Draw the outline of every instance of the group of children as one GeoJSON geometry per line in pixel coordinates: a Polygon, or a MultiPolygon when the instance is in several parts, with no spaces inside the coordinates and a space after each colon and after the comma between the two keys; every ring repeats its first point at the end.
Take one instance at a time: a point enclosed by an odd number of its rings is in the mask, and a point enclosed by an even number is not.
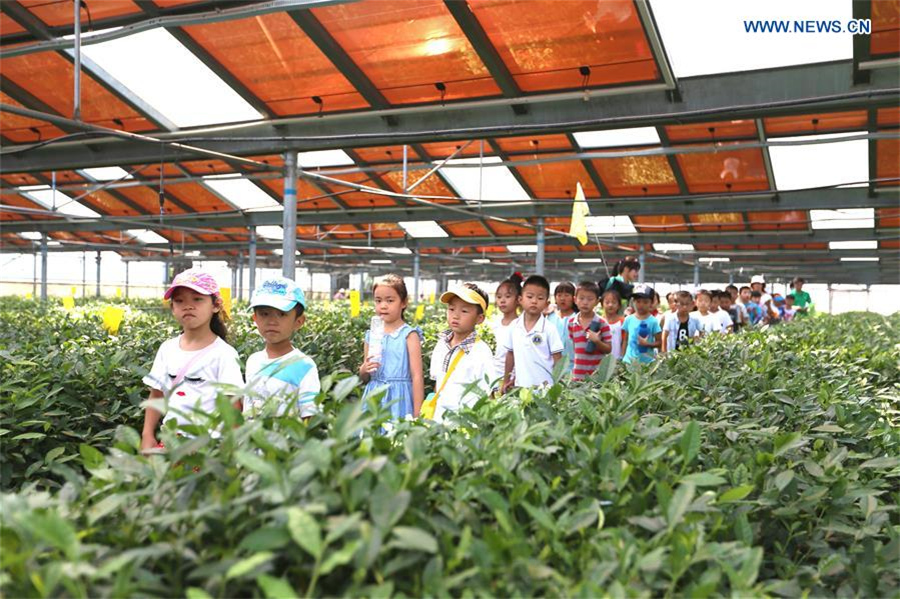
{"type": "MultiPolygon", "coordinates": [[[[612,275],[597,282],[561,283],[556,286],[551,304],[550,284],[544,276],[515,274],[500,283],[495,294],[496,315],[489,323],[496,344],[493,351],[476,331],[488,313],[489,295],[473,283],[460,284],[442,294],[440,300],[446,307],[446,329],[439,335],[427,369],[436,391],[425,398],[423,346],[423,331],[404,320],[409,301],[404,279],[394,274],[376,279],[372,289],[379,328],[366,334],[359,376],[366,384],[364,402],[376,396],[394,419],[424,417],[442,421],[447,414],[496,391],[503,392],[512,387],[539,387],[553,382],[556,365],[565,358],[573,381],[589,378],[607,354],[626,363],[651,363],[658,353],[673,352],[703,335],[735,332],[746,327],[789,320],[811,309],[810,296],[802,291],[803,279],[794,280],[794,293],[782,301],[765,293],[762,277],[754,277],[749,288],[730,285],[723,291],[675,292],[668,295],[668,311],[659,312],[659,296],[648,286],[635,284],[641,264],[636,259],[625,259],[616,264],[612,275]]],[[[192,411],[210,415],[216,408],[218,386],[230,385],[247,393],[235,392],[234,406],[252,418],[272,396],[291,397],[291,402],[274,402],[277,411],[295,410],[301,419],[314,415],[320,386],[316,363],[292,344],[292,337],[305,323],[306,300],[302,290],[291,280],[280,276],[265,280],[251,295],[252,318],[266,347],[248,357],[243,374],[237,351],[227,344],[222,300],[217,283],[210,274],[194,269],[177,274],[164,295],[183,333],[161,344],[145,382],[150,388],[150,400],[168,398],[167,410],[155,402],[147,406],[142,436],[142,449],[163,448],[156,435],[160,419],[190,424],[192,411]]]]}

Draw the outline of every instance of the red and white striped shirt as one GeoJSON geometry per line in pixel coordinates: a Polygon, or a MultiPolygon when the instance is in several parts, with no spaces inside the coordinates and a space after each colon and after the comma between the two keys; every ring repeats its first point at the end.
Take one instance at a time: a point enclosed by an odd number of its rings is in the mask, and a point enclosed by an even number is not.
{"type": "MultiPolygon", "coordinates": [[[[586,334],[587,329],[581,326],[578,311],[567,320],[568,334],[574,345],[574,351],[573,380],[583,380],[594,372],[605,354],[597,347],[593,353],[588,353],[586,348],[588,341],[586,334]]],[[[600,328],[597,332],[604,343],[611,343],[611,331],[607,321],[595,314],[591,322],[600,322],[600,328]]]]}

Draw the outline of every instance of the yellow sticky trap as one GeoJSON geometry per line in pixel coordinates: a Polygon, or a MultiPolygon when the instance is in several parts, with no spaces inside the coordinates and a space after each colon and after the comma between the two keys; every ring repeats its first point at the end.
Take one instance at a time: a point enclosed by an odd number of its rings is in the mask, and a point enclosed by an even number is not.
{"type": "Polygon", "coordinates": [[[429,302],[430,304],[434,304],[436,299],[435,293],[431,293],[429,297],[429,302]]]}
{"type": "Polygon", "coordinates": [[[222,301],[224,310],[226,314],[230,317],[232,308],[232,301],[231,288],[225,287],[220,288],[220,294],[222,301]]]}
{"type": "Polygon", "coordinates": [[[494,304],[490,304],[487,309],[485,315],[487,316],[485,317],[490,317],[492,314],[494,310],[494,304]]]}
{"type": "Polygon", "coordinates": [[[416,322],[419,322],[424,318],[425,306],[424,304],[419,304],[417,307],[415,314],[415,318],[416,322]]]}
{"type": "Polygon", "coordinates": [[[103,326],[110,334],[114,335],[118,333],[119,328],[124,316],[124,309],[112,306],[108,306],[102,311],[103,326]]]}
{"type": "Polygon", "coordinates": [[[71,296],[64,296],[62,302],[63,300],[63,305],[64,309],[71,312],[75,306],[74,298],[71,296]]]}
{"type": "Polygon", "coordinates": [[[26,299],[33,299],[33,296],[31,292],[27,292],[25,296],[26,299]]]}
{"type": "Polygon", "coordinates": [[[360,294],[358,290],[354,290],[350,292],[350,316],[351,318],[359,316],[361,307],[360,304],[360,294]]]}
{"type": "Polygon", "coordinates": [[[72,285],[70,295],[74,298],[77,294],[77,287],[72,285]]]}
{"type": "Polygon", "coordinates": [[[118,298],[122,297],[122,291],[120,287],[117,287],[116,289],[115,296],[118,298]]]}

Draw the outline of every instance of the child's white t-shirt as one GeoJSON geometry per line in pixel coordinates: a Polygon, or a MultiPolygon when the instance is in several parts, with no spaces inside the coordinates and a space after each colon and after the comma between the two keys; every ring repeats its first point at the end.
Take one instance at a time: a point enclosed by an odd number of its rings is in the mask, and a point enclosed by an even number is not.
{"type": "Polygon", "coordinates": [[[720,332],[724,333],[728,333],[728,328],[734,325],[733,320],[730,315],[727,311],[720,308],[715,314],[719,320],[720,332]]]}
{"type": "Polygon", "coordinates": [[[509,329],[515,321],[515,319],[506,325],[502,324],[503,315],[498,313],[497,317],[490,321],[489,325],[494,336],[496,349],[492,357],[493,370],[492,375],[492,380],[500,379],[504,376],[507,351],[502,345],[501,340],[505,338],[509,329]]]}
{"type": "Polygon", "coordinates": [[[144,384],[167,395],[171,393],[168,399],[168,410],[164,417],[163,422],[174,419],[180,424],[191,423],[190,414],[195,405],[204,413],[211,414],[216,410],[215,401],[217,393],[217,385],[224,384],[242,387],[244,383],[237,351],[218,336],[211,346],[195,351],[185,351],[180,348],[181,336],[163,342],[158,350],[150,372],[142,379],[144,384]],[[191,360],[195,360],[188,367],[180,384],[173,389],[175,379],[179,373],[191,360]]]}
{"type": "MultiPolygon", "coordinates": [[[[268,398],[277,395],[286,400],[289,396],[296,399],[301,418],[311,417],[318,411],[315,400],[321,389],[317,368],[314,361],[297,348],[293,348],[288,354],[277,358],[269,358],[265,349],[253,354],[248,358],[246,368],[246,379],[252,393],[245,398],[244,412],[251,417],[262,408],[268,398]]],[[[283,414],[288,407],[288,403],[282,403],[276,413],[283,414]]]]}
{"type": "MultiPolygon", "coordinates": [[[[446,372],[443,366],[450,351],[465,351],[459,347],[451,349],[445,339],[439,339],[432,354],[429,372],[434,381],[435,391],[440,390],[434,416],[436,422],[442,422],[444,413],[473,405],[484,394],[489,395],[494,374],[491,348],[484,342],[477,339],[459,361],[442,389],[441,388],[446,372]]],[[[451,365],[454,358],[450,358],[451,365]]]]}
{"type": "Polygon", "coordinates": [[[622,340],[622,326],[625,320],[620,318],[616,323],[609,323],[611,338],[611,350],[610,354],[616,359],[621,360],[623,355],[622,340]]]}
{"type": "Polygon", "coordinates": [[[503,340],[499,341],[507,351],[514,351],[515,384],[520,387],[532,387],[552,382],[552,374],[554,366],[553,355],[560,354],[565,350],[556,327],[547,321],[546,317],[541,315],[533,328],[527,332],[525,328],[525,314],[521,314],[510,326],[503,340]]]}
{"type": "Polygon", "coordinates": [[[705,315],[701,314],[698,310],[696,314],[701,326],[701,331],[705,334],[721,332],[721,323],[720,318],[717,313],[709,312],[705,315]]]}

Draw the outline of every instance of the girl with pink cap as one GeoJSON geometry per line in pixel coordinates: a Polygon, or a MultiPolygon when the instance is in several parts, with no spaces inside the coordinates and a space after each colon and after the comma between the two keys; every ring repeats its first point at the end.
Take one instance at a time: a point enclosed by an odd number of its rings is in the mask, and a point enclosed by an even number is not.
{"type": "MultiPolygon", "coordinates": [[[[171,312],[182,328],[181,334],[164,342],[158,350],[150,371],[142,380],[150,389],[149,400],[168,399],[166,414],[153,407],[146,407],[142,437],[142,450],[164,447],[157,440],[156,430],[161,418],[165,422],[175,420],[178,425],[192,424],[192,412],[197,411],[207,414],[214,412],[219,385],[226,384],[242,387],[244,383],[237,353],[226,341],[227,331],[219,288],[213,276],[198,269],[191,269],[176,275],[163,297],[170,302],[171,312]]],[[[240,399],[235,405],[240,410],[240,399]]]]}

